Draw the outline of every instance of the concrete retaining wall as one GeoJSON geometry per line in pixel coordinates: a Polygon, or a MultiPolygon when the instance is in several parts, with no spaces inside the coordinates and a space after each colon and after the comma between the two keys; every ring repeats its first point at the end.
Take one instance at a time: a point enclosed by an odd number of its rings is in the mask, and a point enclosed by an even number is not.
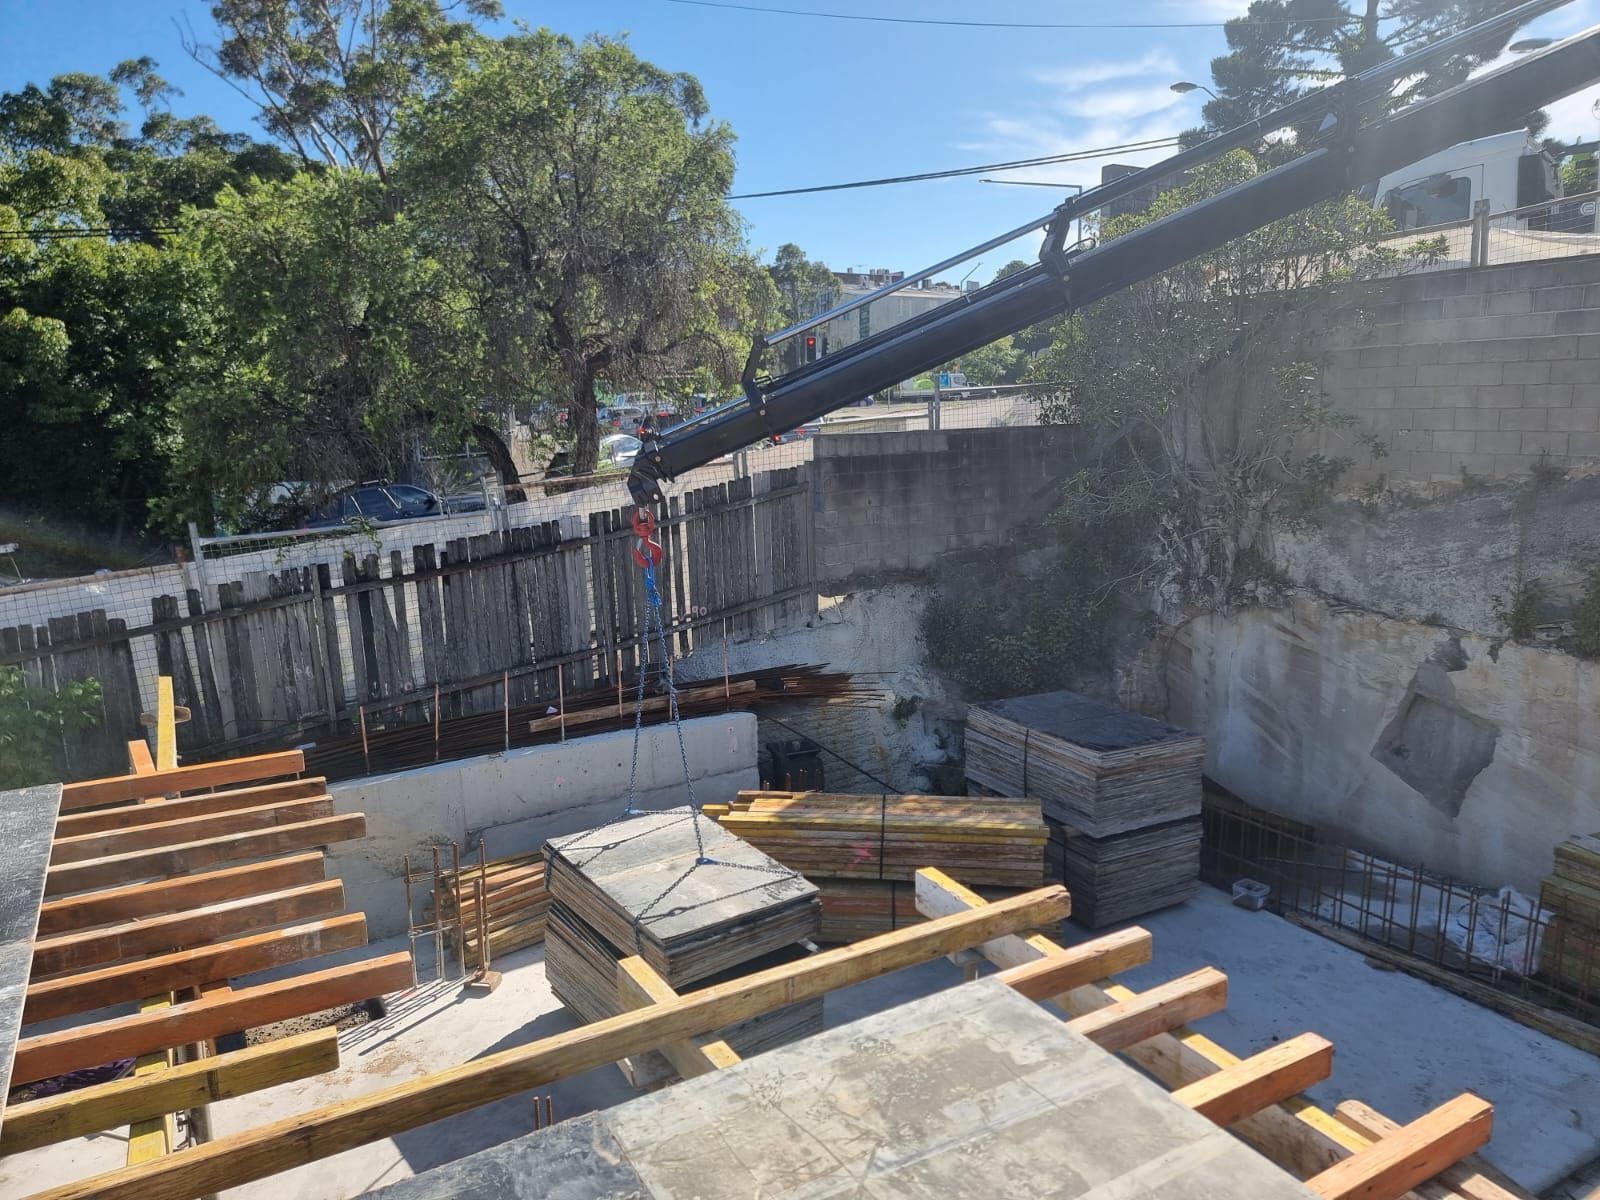
{"type": "Polygon", "coordinates": [[[1600,686],[1600,666],[1559,652],[1332,606],[1301,595],[1289,607],[1200,616],[1151,653],[1147,708],[1161,708],[1169,719],[1206,735],[1207,773],[1248,800],[1409,864],[1415,862],[1474,883],[1514,886],[1531,895],[1551,869],[1553,847],[1568,836],[1600,829],[1600,728],[1592,718],[1600,686]]]}
{"type": "Polygon", "coordinates": [[[1052,504],[1055,485],[1074,469],[1089,439],[1075,426],[1033,426],[875,434],[840,434],[814,439],[812,475],[816,513],[815,538],[818,585],[822,587],[926,570],[944,553],[1003,544],[1017,526],[1037,522],[1052,504]]]}
{"type": "MultiPolygon", "coordinates": [[[[483,835],[491,859],[533,851],[548,838],[593,827],[617,816],[627,795],[633,741],[631,729],[339,783],[330,788],[337,812],[365,812],[368,837],[330,849],[332,869],[345,883],[348,909],[365,911],[372,938],[405,932],[403,856],[411,854],[414,869],[436,843],[448,854],[451,840],[461,844],[464,859],[483,835]]],[[[728,802],[737,790],[757,786],[756,717],[748,712],[684,721],[685,749],[699,802],[728,802]]],[[[682,761],[673,727],[666,725],[644,728],[639,753],[636,805],[645,808],[667,808],[687,802],[682,761]]]]}

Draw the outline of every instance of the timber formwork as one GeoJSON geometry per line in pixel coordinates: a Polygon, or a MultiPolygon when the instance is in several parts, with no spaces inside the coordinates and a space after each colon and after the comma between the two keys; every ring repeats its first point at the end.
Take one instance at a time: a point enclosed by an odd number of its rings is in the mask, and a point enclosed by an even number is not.
{"type": "MultiPolygon", "coordinates": [[[[618,994],[629,1012],[550,1037],[40,1194],[44,1197],[196,1197],[279,1173],[649,1050],[661,1050],[688,1081],[741,1064],[726,1043],[705,1040],[707,1034],[732,1022],[941,956],[981,957],[1000,969],[981,983],[985,1006],[1015,1004],[991,996],[999,988],[1066,1014],[1066,1028],[1101,1055],[1121,1055],[1164,1086],[1162,1128],[1173,1122],[1172,1109],[1186,1109],[1239,1137],[1225,1152],[1254,1154],[1240,1169],[1251,1178],[1273,1179],[1285,1196],[1506,1200],[1522,1195],[1472,1156],[1488,1140],[1493,1110],[1487,1101],[1465,1094],[1403,1127],[1363,1105],[1348,1102],[1329,1114],[1298,1095],[1330,1072],[1333,1046],[1309,1033],[1242,1060],[1184,1026],[1226,1004],[1227,979],[1208,968],[1140,993],[1108,981],[1118,972],[1150,960],[1151,937],[1135,927],[1067,948],[1030,930],[1052,926],[1069,914],[1070,898],[1062,887],[1049,887],[988,903],[938,871],[922,871],[915,879],[919,906],[929,921],[681,996],[639,957],[618,964],[618,994]]],[[[670,1119],[676,1087],[648,1098],[670,1119]]],[[[872,1038],[875,1055],[889,1054],[894,1075],[894,1043],[872,1038]]],[[[1136,1139],[1146,1131],[1136,1123],[1106,1134],[1136,1139]]],[[[1063,1126],[1059,1114],[1044,1127],[1059,1141],[1063,1126]]],[[[766,1055],[744,1065],[759,1069],[766,1055]]],[[[892,1130],[884,1150],[895,1150],[892,1130]]]]}
{"type": "Polygon", "coordinates": [[[25,952],[25,986],[19,989],[21,1034],[5,1050],[11,1086],[37,1084],[38,1098],[17,1100],[0,1110],[0,1155],[127,1127],[130,1164],[135,1169],[177,1154],[175,1113],[188,1113],[191,1138],[204,1130],[206,1104],[333,1069],[339,1064],[338,1036],[331,1026],[218,1054],[217,1039],[398,991],[414,983],[409,954],[387,954],[318,968],[312,959],[367,944],[365,915],[346,912],[342,883],[325,877],[324,847],[366,834],[363,814],[336,814],[323,778],[301,778],[305,760],[298,751],[176,767],[166,689],[156,759],[141,740],[129,743],[129,774],[45,789],[54,830],[28,930],[32,939],[9,938],[7,958],[25,952]],[[132,1059],[132,1073],[63,1090],[47,1084],[58,1077],[132,1059]],[[278,977],[235,988],[229,981],[269,971],[278,977]]]}

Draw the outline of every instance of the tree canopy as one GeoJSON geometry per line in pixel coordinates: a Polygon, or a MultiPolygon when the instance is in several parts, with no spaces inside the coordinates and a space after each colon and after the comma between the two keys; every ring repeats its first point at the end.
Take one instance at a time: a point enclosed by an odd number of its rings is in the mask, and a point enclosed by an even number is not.
{"type": "Polygon", "coordinates": [[[777,310],[770,282],[745,247],[741,223],[725,198],[733,173],[732,132],[711,117],[698,81],[642,61],[622,42],[598,37],[580,42],[543,30],[488,43],[451,75],[428,101],[408,108],[400,132],[399,177],[426,250],[438,258],[467,293],[487,333],[484,379],[498,396],[540,391],[563,398],[575,436],[574,472],[593,471],[599,446],[594,387],[602,378],[615,388],[644,387],[696,365],[714,366],[725,379],[736,376],[752,322],[777,310]]]}

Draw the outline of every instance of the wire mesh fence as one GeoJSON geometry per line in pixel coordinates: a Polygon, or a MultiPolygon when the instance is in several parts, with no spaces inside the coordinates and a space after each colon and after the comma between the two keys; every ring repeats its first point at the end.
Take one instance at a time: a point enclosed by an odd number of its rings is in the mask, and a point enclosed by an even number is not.
{"type": "Polygon", "coordinates": [[[1406,865],[1321,837],[1313,827],[1249,807],[1230,797],[1208,793],[1203,815],[1202,878],[1225,889],[1247,880],[1267,885],[1266,907],[1330,930],[1348,933],[1469,983],[1577,1017],[1600,1027],[1600,935],[1593,922],[1599,914],[1550,909],[1510,888],[1478,888],[1416,864],[1406,865]]]}

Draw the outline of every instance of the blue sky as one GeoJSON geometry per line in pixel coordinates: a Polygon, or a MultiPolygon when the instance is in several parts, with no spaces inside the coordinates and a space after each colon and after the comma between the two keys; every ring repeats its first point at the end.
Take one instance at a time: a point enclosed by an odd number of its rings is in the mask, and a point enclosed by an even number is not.
{"type": "MultiPolygon", "coordinates": [[[[664,67],[698,75],[716,114],[738,134],[736,192],[806,186],[1086,149],[1171,134],[1196,125],[1203,94],[1174,95],[1168,85],[1183,78],[1209,84],[1208,61],[1224,47],[1221,28],[1068,31],[958,28],[823,20],[688,6],[660,0],[504,0],[509,17],[573,34],[628,34],[636,52],[664,67]]],[[[1064,194],[1042,187],[998,186],[964,178],[828,194],[740,201],[754,246],[770,251],[790,240],[834,267],[913,269],[1044,213],[1064,194]]],[[[251,128],[252,111],[242,98],[186,58],[175,23],[186,19],[205,37],[212,33],[208,3],[158,0],[0,0],[0,90],[71,70],[104,71],[121,59],[149,53],[184,94],[174,110],[209,113],[229,128],[251,128]]],[[[1073,0],[1003,0],[981,6],[952,0],[753,0],[755,4],[885,15],[1009,21],[1217,22],[1243,11],[1246,0],[1131,0],[1115,6],[1073,0]]],[[[1552,133],[1590,139],[1600,133],[1591,92],[1556,105],[1552,133]]],[[[1539,23],[1532,33],[1559,35],[1600,19],[1600,0],[1581,0],[1539,23]]],[[[1093,184],[1101,159],[1007,174],[1006,178],[1093,184]]],[[[1031,244],[987,254],[973,277],[986,280],[1007,258],[1032,255],[1031,244]]],[[[1157,154],[1112,155],[1142,165],[1157,154]]]]}

